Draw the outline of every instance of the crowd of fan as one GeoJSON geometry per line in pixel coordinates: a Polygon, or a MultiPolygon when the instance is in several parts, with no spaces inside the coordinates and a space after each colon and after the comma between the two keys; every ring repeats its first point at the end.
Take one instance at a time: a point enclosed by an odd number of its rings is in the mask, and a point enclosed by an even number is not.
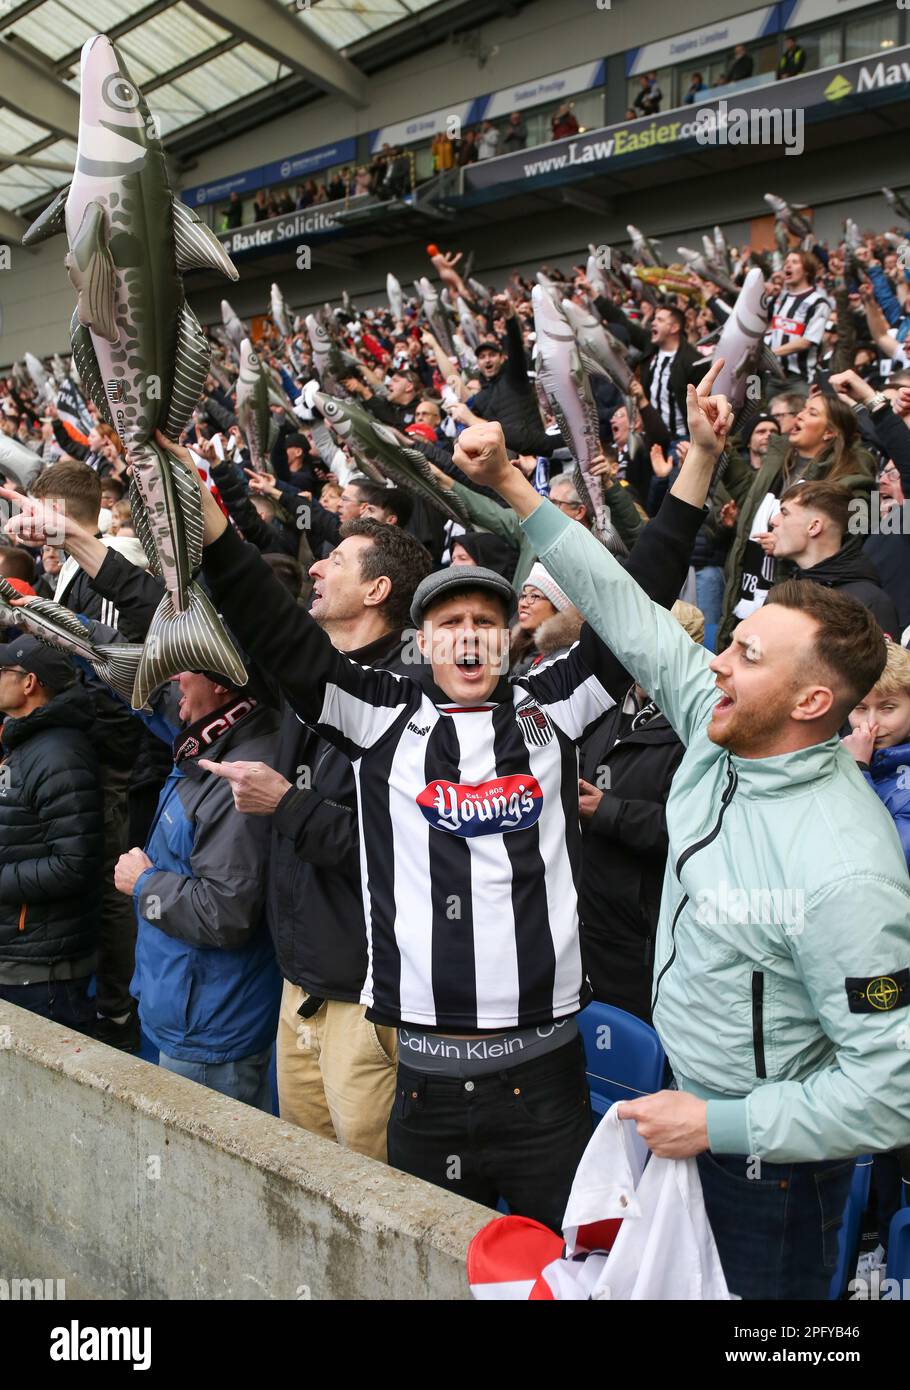
{"type": "MultiPolygon", "coordinates": [[[[319,180],[311,178],[293,188],[288,186],[277,191],[262,189],[256,193],[250,212],[245,211],[243,199],[234,191],[221,215],[221,230],[232,230],[250,222],[259,222],[309,208],[365,195],[386,199],[402,197],[413,191],[420,181],[413,151],[384,142],[375,152],[369,164],[339,167],[319,180]]],[[[512,112],[502,125],[490,119],[451,135],[445,127],[438,131],[431,144],[432,170],[430,177],[486,159],[524,149],[528,141],[528,125],[520,112],[512,112]]],[[[572,102],[564,102],[549,121],[553,140],[576,134],[580,128],[572,102]]]]}
{"type": "MultiPolygon", "coordinates": [[[[8,610],[0,668],[5,763],[22,765],[23,795],[0,804],[0,996],[135,1051],[141,1023],[168,1067],[269,1110],[268,1068],[277,1033],[278,1100],[285,1119],[446,1185],[439,1161],[461,1141],[423,1096],[433,1074],[416,1066],[422,1015],[381,1000],[376,941],[370,959],[357,868],[359,843],[354,773],[323,712],[303,698],[310,615],[354,669],[410,675],[407,628],[433,609],[429,584],[462,566],[507,612],[510,672],[550,711],[551,685],[585,650],[586,617],[545,565],[517,513],[465,465],[488,422],[499,422],[515,470],[584,533],[594,526],[554,417],[541,409],[533,378],[531,286],[518,272],[475,308],[476,347],[460,371],[410,305],[398,320],[385,308],[335,310],[335,329],[348,356],[339,385],[379,423],[403,432],[471,523],[463,528],[419,496],[375,482],[323,424],[309,386],[313,360],[305,333],[262,342],[262,356],[295,406],[296,424],[282,417],[269,472],[255,471],[237,422],[232,363],[223,349],[185,439],[232,524],[207,546],[204,578],[251,659],[251,686],[235,691],[213,673],[185,672],[139,720],[82,668],[76,684],[68,659],[20,635],[8,610]],[[238,764],[231,778],[212,770],[214,761],[238,764]]],[[[910,281],[893,235],[869,231],[853,258],[838,247],[793,248],[773,277],[776,299],[766,343],[780,370],[759,364],[749,402],[683,545],[670,526],[698,454],[690,385],[702,376],[734,297],[694,277],[691,294],[656,295],[640,282],[599,294],[578,267],[543,267],[568,298],[592,305],[638,366],[631,399],[605,379],[594,379],[602,449],[596,465],[612,520],[609,547],[696,642],[722,653],[786,578],[854,597],[889,639],[887,662],[873,688],[856,700],[844,745],[891,816],[910,859],[910,656],[900,642],[910,627],[910,570],[902,507],[910,482],[910,281]]],[[[579,861],[574,866],[582,960],[592,996],[650,1021],[655,947],[670,837],[666,809],[687,741],[647,687],[614,661],[601,708],[578,732],[579,861]]],[[[97,642],[141,641],[160,593],[131,526],[126,452],[108,424],[81,430],[17,377],[0,383],[0,429],[37,451],[45,466],[32,490],[33,530],[11,522],[0,569],[24,595],[50,596],[87,620],[97,642]]],[[[589,1116],[574,1073],[552,1071],[569,1046],[494,1075],[517,1081],[457,1189],[493,1205],[505,1193],[515,1209],[557,1226],[589,1116]]],[[[478,963],[473,1022],[437,1006],[436,1034],[484,1036],[478,963]]],[[[880,1159],[882,1241],[901,1178],[898,1159],[880,1159]]],[[[869,961],[870,976],[910,967],[905,918],[900,959],[869,961]]],[[[475,970],[453,945],[434,968],[475,970]]],[[[499,146],[524,139],[513,115],[499,146]]],[[[734,259],[739,280],[753,259],[747,246],[734,259]]]]}

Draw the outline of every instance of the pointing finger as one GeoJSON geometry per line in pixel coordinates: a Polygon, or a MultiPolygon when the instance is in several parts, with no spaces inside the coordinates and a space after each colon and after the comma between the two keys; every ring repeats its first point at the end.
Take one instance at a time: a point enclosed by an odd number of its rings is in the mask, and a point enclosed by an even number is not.
{"type": "Polygon", "coordinates": [[[198,759],[198,765],[213,774],[224,778],[232,782],[238,779],[242,774],[237,763],[218,763],[208,759],[198,759]]]}
{"type": "Polygon", "coordinates": [[[719,357],[711,366],[708,371],[703,377],[697,388],[697,395],[700,397],[705,397],[710,395],[712,387],[720,371],[725,364],[725,359],[719,357]]]}

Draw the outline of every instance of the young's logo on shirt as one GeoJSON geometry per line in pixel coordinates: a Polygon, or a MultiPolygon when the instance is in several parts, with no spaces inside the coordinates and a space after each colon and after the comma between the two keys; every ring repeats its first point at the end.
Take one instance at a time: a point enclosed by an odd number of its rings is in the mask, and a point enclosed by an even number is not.
{"type": "Polygon", "coordinates": [[[444,779],[430,782],[416,798],[422,813],[432,827],[464,837],[505,833],[529,827],[538,821],[542,809],[543,793],[538,780],[529,774],[516,774],[475,785],[453,783],[444,779]]]}

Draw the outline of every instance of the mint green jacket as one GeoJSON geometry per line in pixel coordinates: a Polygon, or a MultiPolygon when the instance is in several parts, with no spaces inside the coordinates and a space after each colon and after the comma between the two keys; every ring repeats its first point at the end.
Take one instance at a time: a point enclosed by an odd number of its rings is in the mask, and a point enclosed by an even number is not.
{"type": "Polygon", "coordinates": [[[656,947],[653,990],[655,1023],[680,1088],[706,1099],[710,1149],[716,1152],[753,1155],[780,1162],[819,1160],[892,1149],[910,1143],[910,883],[894,823],[836,737],[792,754],[760,759],[740,759],[709,740],[706,730],[718,695],[708,653],[693,643],[670,614],[652,602],[597,541],[545,502],[522,524],[526,535],[549,572],[653,699],[687,747],[666,804],[669,844],[656,947]]]}

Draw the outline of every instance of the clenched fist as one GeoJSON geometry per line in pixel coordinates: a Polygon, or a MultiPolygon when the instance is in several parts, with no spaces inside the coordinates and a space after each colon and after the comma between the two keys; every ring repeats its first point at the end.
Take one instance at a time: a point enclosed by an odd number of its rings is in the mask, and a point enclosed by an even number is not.
{"type": "Polygon", "coordinates": [[[120,892],[131,897],[138,880],[146,870],[155,867],[145,852],[138,847],[134,847],[120,856],[114,870],[114,886],[120,892]]]}
{"type": "Polygon", "coordinates": [[[502,427],[498,422],[483,422],[467,427],[459,436],[454,449],[453,461],[464,472],[477,482],[499,490],[501,483],[508,483],[515,471],[508,457],[502,427]]]}

